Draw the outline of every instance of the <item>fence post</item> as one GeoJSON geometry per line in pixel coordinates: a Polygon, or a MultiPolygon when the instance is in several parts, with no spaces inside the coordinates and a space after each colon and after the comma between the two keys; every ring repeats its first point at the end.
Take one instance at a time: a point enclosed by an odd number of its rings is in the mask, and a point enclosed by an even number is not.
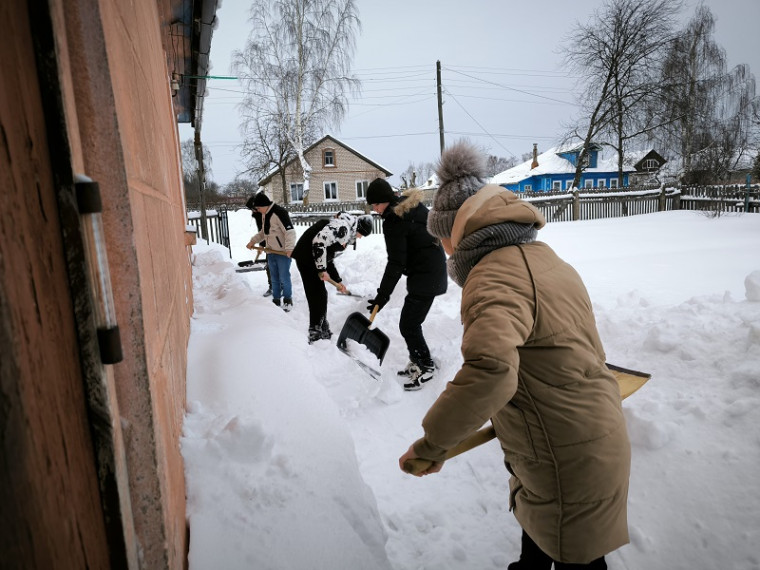
{"type": "Polygon", "coordinates": [[[660,188],[660,192],[658,200],[658,212],[666,211],[666,195],[665,184],[663,183],[660,188]]]}
{"type": "Polygon", "coordinates": [[[750,192],[751,186],[751,174],[747,174],[746,177],[745,200],[744,209],[744,213],[749,213],[750,192]]]}
{"type": "Polygon", "coordinates": [[[572,211],[573,221],[576,221],[580,219],[580,205],[579,190],[575,188],[572,193],[573,197],[572,202],[572,211]]]}

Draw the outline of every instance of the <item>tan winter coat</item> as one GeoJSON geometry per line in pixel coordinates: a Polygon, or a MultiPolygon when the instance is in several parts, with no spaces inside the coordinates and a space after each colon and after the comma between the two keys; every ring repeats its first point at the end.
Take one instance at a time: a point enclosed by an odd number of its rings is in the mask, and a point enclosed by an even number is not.
{"type": "MultiPolygon", "coordinates": [[[[536,242],[500,248],[484,256],[470,272],[462,290],[461,313],[464,328],[462,346],[463,366],[423,419],[425,436],[413,445],[418,457],[440,461],[445,453],[491,419],[510,471],[510,506],[525,532],[554,560],[569,563],[587,563],[628,543],[627,498],[630,463],[630,447],[616,381],[605,365],[605,356],[586,289],[575,270],[559,258],[547,244],[536,242]]],[[[544,224],[543,215],[531,205],[499,187],[487,186],[466,201],[457,213],[452,235],[453,247],[474,230],[505,221],[544,224]]]]}
{"type": "Polygon", "coordinates": [[[288,213],[283,207],[277,204],[271,204],[263,216],[261,229],[249,240],[248,247],[253,247],[257,245],[262,241],[265,241],[265,246],[273,252],[282,255],[286,255],[294,249],[297,237],[296,232],[293,226],[288,213]]]}

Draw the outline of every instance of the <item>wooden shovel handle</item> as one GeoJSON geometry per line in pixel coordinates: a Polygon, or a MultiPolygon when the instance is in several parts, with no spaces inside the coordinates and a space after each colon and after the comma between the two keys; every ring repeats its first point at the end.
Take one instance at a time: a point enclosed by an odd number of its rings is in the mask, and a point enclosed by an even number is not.
{"type": "MultiPolygon", "coordinates": [[[[447,451],[445,458],[447,460],[489,441],[496,436],[493,426],[487,426],[474,433],[474,434],[447,451]]],[[[425,459],[416,458],[405,461],[403,465],[405,472],[416,475],[430,467],[433,462],[425,459]]]]}
{"type": "Polygon", "coordinates": [[[285,255],[285,252],[281,251],[278,251],[270,248],[258,246],[254,246],[252,249],[256,250],[260,253],[262,252],[281,255],[285,255]]]}
{"type": "MultiPolygon", "coordinates": [[[[328,282],[340,290],[341,286],[341,284],[337,282],[330,278],[326,271],[324,280],[328,282]]],[[[350,294],[347,289],[345,293],[350,294]]]]}
{"type": "MultiPolygon", "coordinates": [[[[608,364],[606,364],[616,378],[622,401],[641,387],[652,376],[649,374],[608,364]]],[[[445,461],[493,439],[496,435],[493,427],[489,426],[481,429],[446,452],[445,461]]],[[[403,467],[405,472],[416,475],[429,468],[433,462],[425,459],[416,458],[405,461],[403,467]]]]}

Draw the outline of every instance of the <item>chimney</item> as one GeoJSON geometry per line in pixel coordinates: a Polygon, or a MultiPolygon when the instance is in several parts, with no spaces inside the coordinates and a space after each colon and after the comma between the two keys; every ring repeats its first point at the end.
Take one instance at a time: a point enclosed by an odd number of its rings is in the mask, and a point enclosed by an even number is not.
{"type": "Polygon", "coordinates": [[[537,147],[537,143],[533,143],[533,160],[531,164],[531,169],[533,169],[539,166],[538,159],[537,161],[538,154],[537,147]]]}

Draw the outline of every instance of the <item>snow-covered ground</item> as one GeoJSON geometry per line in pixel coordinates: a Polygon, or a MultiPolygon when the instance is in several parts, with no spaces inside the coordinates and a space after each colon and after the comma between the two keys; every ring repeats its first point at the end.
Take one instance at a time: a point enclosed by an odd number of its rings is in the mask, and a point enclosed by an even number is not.
{"type": "MultiPolygon", "coordinates": [[[[418,392],[404,393],[396,373],[408,360],[397,326],[405,289],[403,279],[374,324],[391,338],[380,381],[373,380],[329,340],[307,345],[308,313],[298,271],[293,264],[294,310],[286,314],[261,295],[267,289],[265,272],[237,273],[226,249],[202,243],[194,247],[194,313],[189,348],[187,404],[182,451],[186,464],[191,569],[323,570],[502,569],[518,557],[520,529],[507,508],[507,475],[498,444],[490,442],[448,462],[439,474],[419,479],[400,472],[397,459],[421,433],[420,420],[460,364],[459,288],[451,282],[448,294],[437,299],[425,324],[425,334],[440,368],[436,378],[418,392]]],[[[549,224],[538,235],[577,268],[589,289],[609,362],[653,373],[652,381],[624,402],[633,455],[629,505],[630,544],[607,556],[610,570],[760,569],[760,215],[728,215],[715,219],[693,212],[669,212],[627,218],[549,224]]],[[[330,289],[328,316],[336,335],[351,312],[362,312],[379,283],[386,259],[382,236],[373,234],[335,260],[348,288],[363,298],[340,296],[330,289]]],[[[251,258],[244,245],[256,230],[249,212],[243,210],[230,215],[234,262],[251,258]]],[[[376,365],[378,360],[357,344],[351,347],[363,361],[376,365]]]]}

